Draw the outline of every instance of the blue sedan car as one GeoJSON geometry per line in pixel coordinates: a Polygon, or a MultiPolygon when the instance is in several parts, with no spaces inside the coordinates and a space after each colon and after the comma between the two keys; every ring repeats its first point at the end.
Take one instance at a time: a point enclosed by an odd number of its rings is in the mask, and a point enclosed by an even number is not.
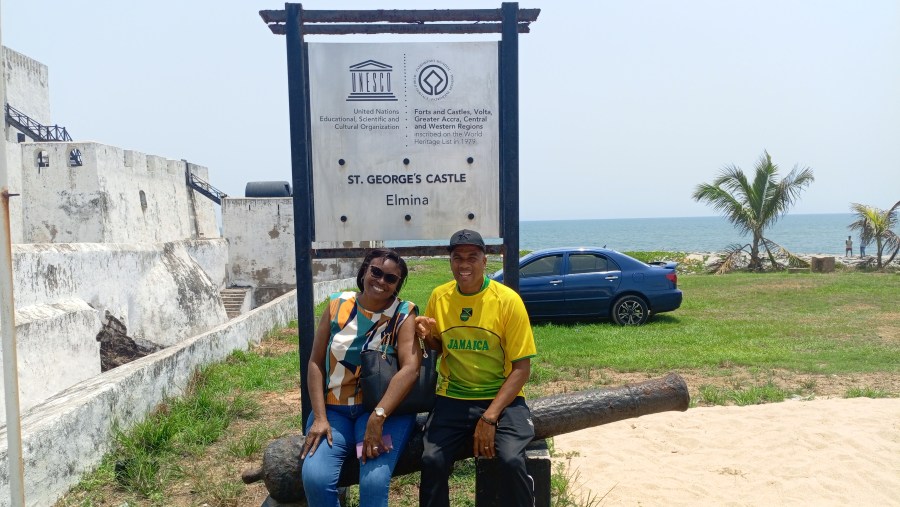
{"type": "MultiPolygon", "coordinates": [[[[533,252],[520,259],[520,293],[530,317],[534,320],[564,318],[610,318],[619,325],[640,325],[645,323],[650,315],[675,310],[681,306],[683,292],[677,288],[676,262],[645,263],[619,252],[602,248],[580,248],[553,248],[533,252]]],[[[504,282],[502,269],[491,276],[493,280],[504,282]]]]}

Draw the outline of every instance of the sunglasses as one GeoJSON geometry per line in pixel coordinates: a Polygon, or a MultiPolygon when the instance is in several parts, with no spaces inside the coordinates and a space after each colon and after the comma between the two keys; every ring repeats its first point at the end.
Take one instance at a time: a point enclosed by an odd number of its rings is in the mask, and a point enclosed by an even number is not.
{"type": "Polygon", "coordinates": [[[371,274],[374,279],[380,279],[389,284],[393,284],[397,283],[400,279],[400,277],[394,274],[385,273],[382,269],[374,266],[369,266],[369,270],[371,274]]]}

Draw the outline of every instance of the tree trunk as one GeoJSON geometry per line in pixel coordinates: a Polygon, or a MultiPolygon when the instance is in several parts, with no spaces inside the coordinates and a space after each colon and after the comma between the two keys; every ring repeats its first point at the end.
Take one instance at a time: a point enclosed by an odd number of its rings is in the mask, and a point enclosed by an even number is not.
{"type": "Polygon", "coordinates": [[[877,263],[877,268],[880,270],[882,267],[882,263],[883,247],[882,240],[881,236],[876,237],[877,253],[876,259],[877,263]]]}
{"type": "Polygon", "coordinates": [[[762,265],[759,254],[759,245],[762,239],[762,235],[754,232],[751,247],[751,251],[750,253],[751,257],[750,262],[748,268],[752,271],[756,271],[761,270],[762,265]]]}

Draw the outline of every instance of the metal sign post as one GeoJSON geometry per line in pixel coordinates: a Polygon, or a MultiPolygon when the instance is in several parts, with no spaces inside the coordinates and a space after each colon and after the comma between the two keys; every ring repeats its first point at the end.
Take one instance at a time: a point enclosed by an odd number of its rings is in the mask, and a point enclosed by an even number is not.
{"type": "MultiPolygon", "coordinates": [[[[0,335],[2,335],[2,357],[7,439],[7,450],[10,496],[10,505],[17,507],[25,505],[24,486],[24,472],[20,415],[17,352],[16,347],[11,246],[11,232],[7,162],[6,154],[7,134],[6,120],[0,129],[2,136],[0,143],[0,216],[0,280],[0,335]]],[[[3,71],[0,71],[0,97],[6,104],[6,79],[3,71]]],[[[6,65],[0,53],[0,63],[5,71],[6,65]]],[[[2,51],[2,36],[0,36],[0,52],[2,51]]]]}
{"type": "MultiPolygon", "coordinates": [[[[312,241],[347,242],[395,240],[441,240],[442,244],[453,231],[464,228],[478,229],[488,237],[503,238],[503,248],[489,244],[488,253],[504,253],[505,284],[518,290],[519,215],[518,160],[518,33],[527,33],[541,10],[518,8],[518,3],[503,3],[500,9],[393,10],[303,10],[302,5],[287,3],[284,10],[260,10],[260,15],[273,33],[286,36],[292,163],[302,413],[304,429],[311,411],[305,377],[315,330],[311,259],[361,257],[364,251],[359,248],[312,249],[312,241]],[[304,35],[381,34],[501,34],[501,41],[395,44],[315,44],[311,50],[304,35]]],[[[445,246],[396,247],[401,255],[447,255],[445,246]]]]}
{"type": "Polygon", "coordinates": [[[313,215],[312,210],[311,163],[309,123],[309,93],[307,79],[307,55],[303,41],[303,12],[301,4],[285,4],[288,77],[293,196],[298,322],[301,385],[301,406],[303,431],[311,411],[310,401],[305,376],[311,354],[312,342],[315,330],[314,299],[311,256],[313,215]]]}

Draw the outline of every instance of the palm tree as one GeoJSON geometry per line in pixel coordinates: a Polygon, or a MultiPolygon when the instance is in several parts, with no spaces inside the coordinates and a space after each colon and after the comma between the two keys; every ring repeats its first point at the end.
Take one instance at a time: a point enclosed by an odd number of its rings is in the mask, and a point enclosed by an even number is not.
{"type": "Polygon", "coordinates": [[[778,166],[772,163],[771,157],[766,150],[756,164],[752,182],[741,169],[733,165],[725,166],[718,177],[711,183],[704,183],[697,186],[692,196],[694,200],[707,202],[717,211],[722,213],[742,234],[748,234],[753,237],[748,245],[731,245],[727,248],[725,260],[716,272],[724,273],[733,267],[742,251],[750,247],[750,269],[761,270],[763,265],[760,255],[760,244],[764,248],[772,267],[778,267],[774,254],[779,253],[786,255],[791,265],[806,265],[803,261],[776,243],[765,237],[765,230],[785,214],[799,196],[800,192],[814,181],[813,171],[809,168],[795,167],[784,179],[778,180],[778,166]]]}
{"type": "Polygon", "coordinates": [[[898,212],[900,212],[900,200],[887,210],[882,210],[878,208],[857,203],[852,203],[850,207],[858,219],[850,225],[849,228],[860,232],[862,245],[874,241],[876,245],[876,259],[878,270],[892,262],[900,250],[900,236],[892,230],[898,223],[898,212]],[[893,250],[886,262],[882,263],[882,255],[893,250]]]}

